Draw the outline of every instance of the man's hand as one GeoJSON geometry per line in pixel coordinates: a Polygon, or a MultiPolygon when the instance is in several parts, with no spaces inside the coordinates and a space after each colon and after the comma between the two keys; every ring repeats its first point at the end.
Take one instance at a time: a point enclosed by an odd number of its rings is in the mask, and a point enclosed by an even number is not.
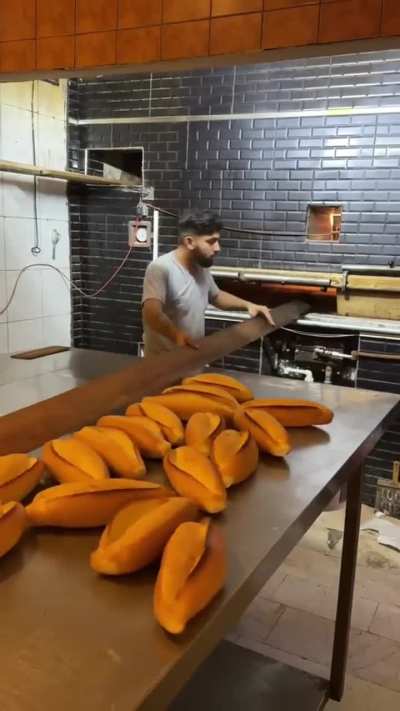
{"type": "Polygon", "coordinates": [[[255,304],[249,302],[247,308],[249,314],[253,317],[260,315],[264,317],[272,326],[276,325],[273,319],[272,315],[270,311],[267,306],[255,304]]]}
{"type": "Polygon", "coordinates": [[[174,341],[175,342],[177,346],[188,346],[194,349],[198,350],[199,348],[198,344],[194,341],[192,339],[188,334],[183,331],[181,331],[177,330],[175,334],[174,341]]]}

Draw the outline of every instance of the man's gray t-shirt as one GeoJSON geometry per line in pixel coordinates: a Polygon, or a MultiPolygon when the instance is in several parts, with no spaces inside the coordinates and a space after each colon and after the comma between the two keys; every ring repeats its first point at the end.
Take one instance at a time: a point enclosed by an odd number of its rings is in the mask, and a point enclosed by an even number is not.
{"type": "MultiPolygon", "coordinates": [[[[183,331],[196,340],[205,335],[205,312],[209,303],[213,301],[217,295],[219,290],[209,270],[199,266],[193,274],[180,264],[176,256],[176,252],[172,251],[158,258],[149,265],[144,278],[142,304],[149,299],[156,299],[162,302],[164,312],[178,329],[183,331]]],[[[168,339],[154,331],[144,322],[144,332],[145,354],[152,354],[172,349],[175,345],[168,339]]]]}

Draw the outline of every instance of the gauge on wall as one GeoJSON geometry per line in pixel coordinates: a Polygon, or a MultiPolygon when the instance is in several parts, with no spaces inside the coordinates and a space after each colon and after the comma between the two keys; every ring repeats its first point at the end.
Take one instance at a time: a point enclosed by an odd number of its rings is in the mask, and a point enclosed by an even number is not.
{"type": "Polygon", "coordinates": [[[150,248],[152,241],[152,225],[150,221],[141,221],[138,223],[135,221],[129,221],[128,226],[129,231],[128,242],[130,247],[141,247],[150,248]]]}

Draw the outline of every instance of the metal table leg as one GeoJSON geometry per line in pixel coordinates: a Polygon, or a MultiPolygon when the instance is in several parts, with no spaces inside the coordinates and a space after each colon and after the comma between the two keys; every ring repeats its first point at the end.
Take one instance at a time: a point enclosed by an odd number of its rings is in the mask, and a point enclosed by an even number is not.
{"type": "Polygon", "coordinates": [[[350,630],[358,545],[361,509],[361,484],[362,472],[361,467],[348,481],[347,499],[340,578],[335,630],[334,644],[330,678],[329,693],[330,698],[340,702],[344,691],[350,630]]]}

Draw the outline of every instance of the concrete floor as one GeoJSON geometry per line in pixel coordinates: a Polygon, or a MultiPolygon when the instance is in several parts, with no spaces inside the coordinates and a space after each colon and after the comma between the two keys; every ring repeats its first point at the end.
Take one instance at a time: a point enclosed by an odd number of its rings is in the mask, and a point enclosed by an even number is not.
{"type": "MultiPolygon", "coordinates": [[[[331,550],[328,545],[328,532],[343,530],[344,512],[324,513],[267,584],[246,612],[230,639],[240,645],[300,669],[328,679],[333,637],[341,547],[341,540],[331,550]]],[[[361,532],[360,541],[346,692],[344,699],[340,704],[329,702],[326,708],[330,711],[375,711],[379,708],[385,711],[400,710],[400,553],[378,544],[374,533],[361,532]]],[[[363,520],[369,518],[374,511],[363,506],[363,520]]]]}

